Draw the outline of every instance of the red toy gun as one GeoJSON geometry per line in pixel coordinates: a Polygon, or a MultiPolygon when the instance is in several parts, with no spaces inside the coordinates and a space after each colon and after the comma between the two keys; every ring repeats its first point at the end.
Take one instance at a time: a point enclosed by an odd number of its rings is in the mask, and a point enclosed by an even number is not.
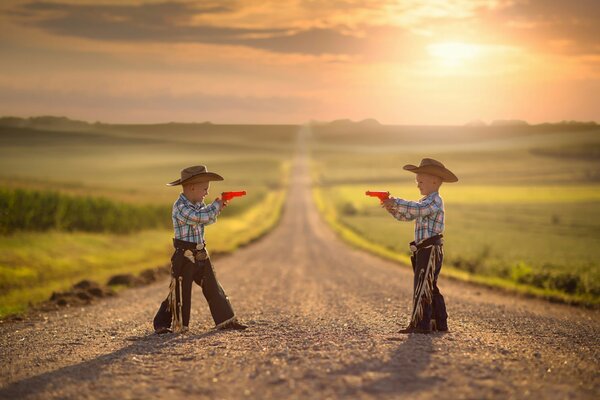
{"type": "Polygon", "coordinates": [[[221,197],[224,202],[227,202],[236,197],[241,197],[246,195],[246,191],[234,191],[232,192],[222,192],[221,197]]]}
{"type": "Polygon", "coordinates": [[[375,191],[366,191],[366,195],[371,197],[375,197],[379,198],[380,202],[383,203],[385,199],[386,200],[390,198],[390,194],[389,192],[375,191]]]}

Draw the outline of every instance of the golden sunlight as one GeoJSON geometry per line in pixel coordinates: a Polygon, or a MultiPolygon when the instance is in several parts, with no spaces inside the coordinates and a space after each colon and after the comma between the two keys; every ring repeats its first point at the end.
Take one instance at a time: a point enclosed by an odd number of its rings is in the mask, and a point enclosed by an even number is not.
{"type": "Polygon", "coordinates": [[[475,59],[481,52],[480,46],[476,45],[459,42],[446,42],[442,43],[436,43],[427,46],[427,50],[430,55],[439,61],[440,64],[447,67],[457,67],[463,65],[467,60],[475,59]]]}

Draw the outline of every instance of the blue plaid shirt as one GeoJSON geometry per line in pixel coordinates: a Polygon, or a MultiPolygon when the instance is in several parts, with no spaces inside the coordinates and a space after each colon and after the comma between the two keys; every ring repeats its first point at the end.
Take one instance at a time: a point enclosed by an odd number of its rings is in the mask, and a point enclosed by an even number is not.
{"type": "Polygon", "coordinates": [[[392,198],[396,204],[391,213],[396,219],[403,221],[408,221],[415,220],[415,241],[417,244],[426,239],[435,235],[443,233],[444,229],[444,206],[442,198],[437,191],[423,197],[419,202],[405,200],[398,198],[392,198]]]}
{"type": "Polygon", "coordinates": [[[204,227],[215,222],[220,211],[219,203],[216,201],[208,205],[201,203],[193,203],[189,200],[181,193],[179,197],[175,202],[173,206],[172,215],[174,230],[174,237],[177,239],[197,243],[205,243],[204,238],[204,227]]]}

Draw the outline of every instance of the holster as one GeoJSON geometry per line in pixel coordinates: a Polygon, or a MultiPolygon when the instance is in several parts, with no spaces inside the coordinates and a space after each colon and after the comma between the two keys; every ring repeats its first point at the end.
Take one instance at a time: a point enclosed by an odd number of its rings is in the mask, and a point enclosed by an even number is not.
{"type": "Polygon", "coordinates": [[[173,238],[173,244],[176,250],[183,251],[183,255],[189,260],[193,263],[205,260],[209,258],[208,250],[206,248],[205,243],[199,243],[189,242],[173,238]]]}

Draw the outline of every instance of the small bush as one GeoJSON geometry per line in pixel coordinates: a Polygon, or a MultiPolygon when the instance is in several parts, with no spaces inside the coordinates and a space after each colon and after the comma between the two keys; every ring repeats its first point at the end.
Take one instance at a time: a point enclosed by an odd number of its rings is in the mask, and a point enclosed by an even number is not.
{"type": "Polygon", "coordinates": [[[583,280],[580,276],[571,272],[564,272],[558,271],[558,267],[550,264],[545,264],[539,267],[534,270],[531,266],[521,262],[513,265],[510,271],[509,278],[515,282],[525,284],[539,288],[556,290],[571,294],[584,294],[588,291],[585,287],[583,280]]]}
{"type": "Polygon", "coordinates": [[[468,259],[460,256],[451,260],[450,263],[453,267],[473,274],[477,273],[479,269],[477,260],[468,259]]]}
{"type": "Polygon", "coordinates": [[[550,285],[551,288],[562,291],[572,294],[578,293],[582,293],[583,291],[581,279],[579,276],[568,272],[564,272],[562,273],[558,273],[551,276],[550,285]]]}
{"type": "Polygon", "coordinates": [[[353,216],[358,214],[358,210],[354,203],[350,202],[345,202],[342,207],[341,210],[342,214],[348,216],[353,216]]]}

